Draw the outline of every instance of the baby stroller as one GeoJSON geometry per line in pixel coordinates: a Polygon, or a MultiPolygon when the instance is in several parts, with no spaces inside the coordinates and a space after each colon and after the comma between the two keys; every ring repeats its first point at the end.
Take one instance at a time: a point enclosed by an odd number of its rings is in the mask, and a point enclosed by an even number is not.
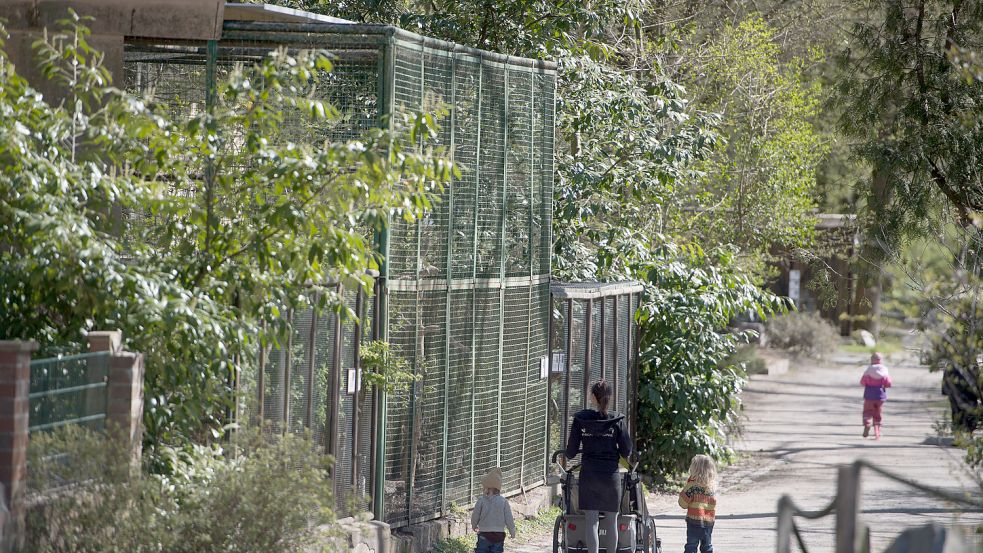
{"type": "MultiPolygon", "coordinates": [[[[653,517],[649,516],[643,490],[636,473],[637,463],[629,465],[627,470],[622,469],[624,490],[618,523],[618,542],[617,553],[662,553],[661,541],[657,536],[653,517]]],[[[578,464],[565,469],[558,461],[558,457],[564,452],[555,451],[551,460],[559,469],[558,481],[561,485],[560,507],[563,511],[557,518],[554,525],[553,542],[553,553],[587,553],[585,533],[586,527],[585,515],[578,510],[577,474],[578,464]]]]}

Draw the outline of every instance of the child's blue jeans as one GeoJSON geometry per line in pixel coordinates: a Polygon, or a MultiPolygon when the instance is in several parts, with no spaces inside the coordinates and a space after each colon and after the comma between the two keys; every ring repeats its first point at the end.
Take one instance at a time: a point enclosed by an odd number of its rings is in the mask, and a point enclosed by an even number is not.
{"type": "Polygon", "coordinates": [[[504,542],[493,543],[479,533],[477,540],[477,545],[474,553],[503,553],[504,547],[504,542]]]}
{"type": "Polygon", "coordinates": [[[705,527],[687,521],[687,540],[684,549],[684,553],[697,553],[698,546],[700,553],[713,553],[713,549],[711,537],[713,526],[711,525],[705,527]]]}

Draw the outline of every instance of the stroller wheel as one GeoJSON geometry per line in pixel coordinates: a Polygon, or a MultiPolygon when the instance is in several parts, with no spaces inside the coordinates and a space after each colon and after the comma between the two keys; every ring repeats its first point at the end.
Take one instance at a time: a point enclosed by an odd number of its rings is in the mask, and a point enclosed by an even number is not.
{"type": "Polygon", "coordinates": [[[563,525],[563,516],[558,516],[555,521],[553,532],[553,553],[560,553],[561,541],[561,536],[563,525]]]}

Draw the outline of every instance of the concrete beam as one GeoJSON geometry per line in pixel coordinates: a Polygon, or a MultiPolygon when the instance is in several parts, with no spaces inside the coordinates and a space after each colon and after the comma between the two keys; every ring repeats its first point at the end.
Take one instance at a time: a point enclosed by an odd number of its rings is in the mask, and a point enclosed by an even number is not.
{"type": "Polygon", "coordinates": [[[0,18],[6,18],[8,30],[37,30],[56,27],[58,21],[67,17],[69,8],[82,16],[95,18],[86,23],[94,33],[132,37],[203,40],[218,39],[221,35],[225,4],[223,0],[8,0],[0,5],[0,18]]]}

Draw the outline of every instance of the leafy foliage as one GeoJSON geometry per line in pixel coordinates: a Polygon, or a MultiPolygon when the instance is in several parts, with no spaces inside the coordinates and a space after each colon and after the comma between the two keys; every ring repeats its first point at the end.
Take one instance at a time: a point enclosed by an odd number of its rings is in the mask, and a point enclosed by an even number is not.
{"type": "Polygon", "coordinates": [[[307,438],[296,436],[262,438],[253,434],[247,452],[228,458],[219,450],[199,447],[180,473],[169,477],[133,475],[129,455],[117,442],[71,425],[50,434],[33,435],[30,445],[32,487],[42,490],[71,478],[75,485],[48,496],[28,513],[26,542],[22,550],[34,553],[138,553],[164,551],[179,553],[306,551],[322,533],[315,525],[333,522],[327,459],[317,452],[319,448],[307,438]]]}
{"type": "Polygon", "coordinates": [[[630,75],[584,56],[561,61],[561,85],[558,126],[562,136],[573,143],[573,149],[558,150],[554,234],[554,271],[563,279],[574,281],[628,278],[635,274],[636,266],[651,259],[651,249],[665,241],[666,220],[677,206],[668,201],[671,193],[700,177],[693,162],[708,154],[716,143],[716,137],[708,127],[713,118],[689,110],[681,87],[665,78],[646,83],[630,75]]]}
{"type": "Polygon", "coordinates": [[[407,360],[394,352],[388,342],[380,341],[373,341],[361,346],[360,352],[363,371],[362,379],[368,385],[385,390],[391,393],[404,388],[422,379],[422,375],[415,374],[411,369],[407,360]]]}
{"type": "Polygon", "coordinates": [[[844,129],[859,141],[857,152],[875,169],[867,193],[867,204],[876,211],[869,220],[873,236],[893,248],[906,236],[933,233],[938,224],[952,214],[962,226],[972,224],[983,207],[980,166],[977,162],[983,142],[983,121],[980,116],[979,100],[983,94],[983,81],[967,78],[948,56],[956,47],[978,50],[983,46],[983,5],[978,2],[923,0],[909,4],[880,0],[865,1],[870,16],[856,23],[842,60],[848,75],[841,83],[838,99],[847,106],[841,122],[844,129]]]}
{"type": "Polygon", "coordinates": [[[692,236],[705,246],[720,244],[738,244],[743,254],[760,259],[774,246],[790,248],[809,246],[815,222],[811,214],[815,206],[816,167],[826,154],[825,140],[814,128],[813,122],[819,114],[821,93],[818,83],[809,84],[803,72],[806,61],[799,58],[783,59],[776,31],[759,16],[751,16],[735,25],[727,25],[705,45],[689,53],[681,69],[699,107],[722,115],[718,130],[722,139],[714,155],[700,166],[706,176],[680,189],[676,221],[682,234],[692,236]]]}
{"type": "Polygon", "coordinates": [[[739,395],[745,379],[744,370],[731,358],[739,345],[747,341],[747,334],[721,332],[734,317],[753,313],[762,319],[788,310],[785,301],[760,289],[734,265],[733,254],[709,258],[697,247],[666,247],[660,249],[649,266],[646,299],[637,316],[641,329],[640,372],[638,418],[638,442],[644,467],[652,474],[668,476],[686,470],[693,454],[702,453],[724,460],[732,454],[726,443],[728,429],[735,424],[740,405],[739,395]]]}
{"type": "Polygon", "coordinates": [[[149,445],[202,437],[202,431],[217,432],[232,398],[231,382],[245,351],[283,335],[289,310],[309,305],[344,313],[343,303],[328,282],[341,280],[349,288],[365,284],[365,271],[379,265],[370,238],[392,216],[413,219],[429,208],[431,195],[451,173],[451,164],[436,152],[412,152],[399,146],[434,131],[429,116],[404,116],[397,136],[379,129],[350,142],[294,140],[279,123],[287,116],[308,122],[307,133],[330,127],[338,114],[316,95],[318,80],[332,68],[324,52],[276,52],[255,67],[235,67],[218,86],[208,110],[171,116],[150,97],[136,98],[112,87],[99,55],[87,42],[88,33],[77,18],[36,46],[43,72],[69,93],[69,101],[51,106],[17,74],[4,53],[0,52],[0,231],[5,240],[0,259],[0,337],[38,339],[45,355],[58,347],[77,347],[85,330],[120,327],[131,348],[147,355],[145,428],[149,445]]]}
{"type": "Polygon", "coordinates": [[[822,357],[834,351],[839,344],[839,334],[836,328],[817,313],[813,312],[792,312],[783,316],[774,318],[768,322],[767,329],[771,345],[778,348],[787,350],[795,354],[816,357],[822,357]]]}

